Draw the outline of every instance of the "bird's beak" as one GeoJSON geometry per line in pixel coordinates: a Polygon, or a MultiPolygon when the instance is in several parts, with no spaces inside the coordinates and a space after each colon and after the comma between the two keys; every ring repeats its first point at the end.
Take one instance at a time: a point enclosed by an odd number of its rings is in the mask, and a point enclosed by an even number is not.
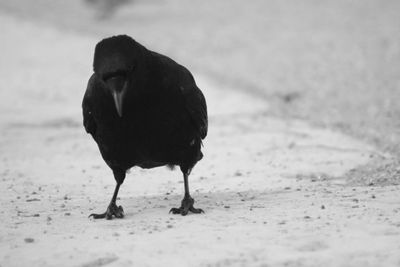
{"type": "Polygon", "coordinates": [[[113,91],[112,94],[118,115],[120,116],[118,117],[122,117],[123,113],[122,112],[123,104],[123,100],[125,93],[125,88],[121,91],[113,91]]]}
{"type": "Polygon", "coordinates": [[[119,117],[123,117],[123,104],[125,96],[127,89],[127,82],[125,78],[120,76],[116,76],[116,77],[109,78],[106,82],[111,93],[113,98],[117,113],[118,113],[119,117]]]}

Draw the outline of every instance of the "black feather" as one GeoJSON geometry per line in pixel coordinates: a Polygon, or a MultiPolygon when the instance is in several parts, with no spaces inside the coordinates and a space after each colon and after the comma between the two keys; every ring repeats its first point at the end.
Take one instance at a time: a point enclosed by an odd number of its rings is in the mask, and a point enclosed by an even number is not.
{"type": "Polygon", "coordinates": [[[191,73],[185,68],[166,56],[148,50],[128,36],[124,35],[102,40],[96,47],[93,66],[95,71],[88,83],[82,105],[83,111],[83,123],[87,132],[91,134],[96,142],[104,159],[111,169],[125,171],[134,166],[149,168],[166,165],[171,166],[178,165],[185,170],[189,170],[202,158],[201,147],[202,139],[206,138],[208,127],[207,108],[204,96],[197,86],[191,73]],[[110,90],[105,82],[110,77],[118,75],[126,79],[127,91],[124,101],[122,118],[118,116],[110,90]]]}

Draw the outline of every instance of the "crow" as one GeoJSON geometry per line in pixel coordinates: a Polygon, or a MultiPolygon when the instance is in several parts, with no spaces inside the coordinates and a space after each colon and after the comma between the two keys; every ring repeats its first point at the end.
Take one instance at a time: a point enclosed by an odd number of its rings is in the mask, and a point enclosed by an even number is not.
{"type": "Polygon", "coordinates": [[[127,35],[118,35],[101,40],[95,47],[93,66],[93,73],[90,78],[82,102],[83,122],[86,132],[90,134],[97,144],[102,157],[113,173],[116,183],[114,193],[106,212],[99,214],[90,214],[89,217],[111,219],[124,217],[124,212],[122,206],[117,206],[116,201],[119,189],[125,178],[127,170],[135,166],[147,169],[163,166],[175,167],[179,166],[184,178],[184,197],[179,208],[173,208],[169,211],[175,214],[187,215],[189,211],[203,214],[203,210],[194,208],[194,201],[189,192],[188,178],[191,171],[197,162],[204,157],[201,151],[202,141],[206,136],[208,129],[207,107],[204,95],[197,86],[193,76],[187,69],[170,58],[161,54],[149,50],[127,35]]]}

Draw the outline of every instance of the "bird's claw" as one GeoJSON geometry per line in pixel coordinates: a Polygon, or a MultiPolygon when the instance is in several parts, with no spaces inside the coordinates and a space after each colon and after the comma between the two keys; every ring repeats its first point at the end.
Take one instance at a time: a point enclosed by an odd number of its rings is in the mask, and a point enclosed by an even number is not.
{"type": "Polygon", "coordinates": [[[176,214],[180,214],[183,216],[187,215],[189,211],[196,214],[204,213],[205,212],[201,209],[197,209],[193,207],[194,202],[193,198],[189,197],[186,197],[182,200],[181,207],[177,208],[170,208],[172,209],[168,212],[171,213],[176,214]]]}
{"type": "Polygon", "coordinates": [[[111,203],[108,207],[106,212],[101,214],[91,214],[90,213],[89,218],[92,217],[95,219],[99,219],[106,218],[107,220],[111,220],[114,215],[117,218],[123,218],[124,216],[124,212],[122,206],[118,206],[114,203],[111,203]]]}
{"type": "Polygon", "coordinates": [[[190,211],[193,213],[199,214],[202,213],[206,213],[201,209],[197,209],[193,207],[190,207],[189,210],[190,211]]]}

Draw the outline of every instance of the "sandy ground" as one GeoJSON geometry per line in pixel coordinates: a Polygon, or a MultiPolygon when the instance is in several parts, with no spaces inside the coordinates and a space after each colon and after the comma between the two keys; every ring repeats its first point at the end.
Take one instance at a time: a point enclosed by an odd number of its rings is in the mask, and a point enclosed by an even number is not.
{"type": "Polygon", "coordinates": [[[118,203],[124,207],[127,216],[122,220],[96,221],[86,218],[90,213],[104,211],[113,192],[114,182],[110,171],[103,162],[94,143],[81,126],[80,102],[91,70],[93,47],[99,39],[95,36],[48,26],[44,23],[32,24],[29,19],[19,19],[1,12],[0,27],[2,35],[0,68],[4,80],[0,92],[0,149],[1,211],[0,234],[0,266],[202,266],[400,266],[400,196],[396,185],[376,186],[374,179],[361,187],[351,181],[352,174],[372,162],[395,159],[393,155],[374,145],[339,132],[298,119],[271,116],[276,104],[246,90],[234,90],[206,70],[193,73],[206,96],[210,115],[210,132],[205,142],[204,159],[195,167],[190,180],[190,187],[197,206],[205,210],[205,214],[182,217],[168,214],[170,208],[179,205],[184,190],[180,172],[161,168],[150,170],[132,169],[120,192],[118,203]]]}

